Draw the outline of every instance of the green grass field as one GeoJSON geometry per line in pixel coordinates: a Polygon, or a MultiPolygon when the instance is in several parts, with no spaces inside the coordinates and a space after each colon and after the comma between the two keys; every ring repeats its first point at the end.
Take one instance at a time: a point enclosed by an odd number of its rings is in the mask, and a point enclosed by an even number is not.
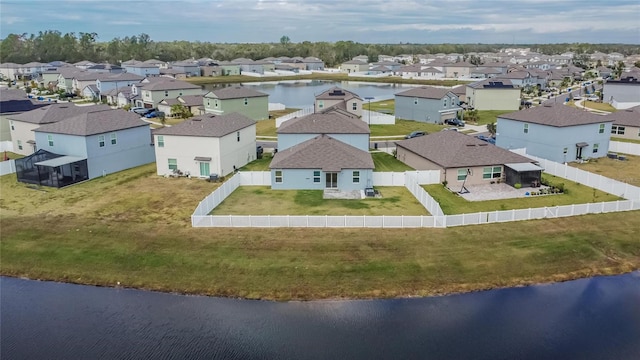
{"type": "Polygon", "coordinates": [[[381,152],[374,152],[371,154],[373,159],[375,167],[374,171],[383,172],[402,172],[415,169],[410,167],[398,160],[393,156],[387,153],[381,152]]]}

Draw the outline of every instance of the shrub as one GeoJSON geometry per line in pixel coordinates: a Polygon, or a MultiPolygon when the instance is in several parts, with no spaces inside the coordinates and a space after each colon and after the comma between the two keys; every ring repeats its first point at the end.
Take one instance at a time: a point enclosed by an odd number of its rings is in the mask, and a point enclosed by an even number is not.
{"type": "Polygon", "coordinates": [[[514,186],[514,188],[519,189],[523,188],[522,187],[521,183],[515,183],[514,186]]]}
{"type": "Polygon", "coordinates": [[[442,183],[443,186],[446,187],[448,183],[447,179],[446,181],[445,179],[442,183]]]}

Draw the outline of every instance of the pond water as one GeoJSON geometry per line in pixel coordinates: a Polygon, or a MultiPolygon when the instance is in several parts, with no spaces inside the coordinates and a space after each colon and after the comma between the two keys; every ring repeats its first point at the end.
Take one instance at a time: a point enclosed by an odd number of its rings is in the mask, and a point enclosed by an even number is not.
{"type": "MultiPolygon", "coordinates": [[[[421,85],[380,83],[348,82],[347,81],[341,82],[317,80],[294,80],[290,81],[269,82],[257,83],[243,83],[239,85],[269,94],[269,103],[281,103],[290,108],[300,108],[313,105],[315,96],[330,88],[337,86],[357,94],[363,99],[367,97],[373,97],[372,102],[380,100],[393,99],[395,94],[421,85]]],[[[203,86],[205,90],[209,91],[217,88],[229,86],[235,86],[238,84],[208,84],[203,86]]]]}
{"type": "Polygon", "coordinates": [[[556,284],[496,290],[440,297],[358,301],[275,302],[190,296],[125,289],[105,288],[1,277],[1,350],[3,359],[121,359],[125,358],[220,359],[418,359],[433,358],[474,359],[640,359],[640,272],[625,275],[585,279],[556,284]]]}

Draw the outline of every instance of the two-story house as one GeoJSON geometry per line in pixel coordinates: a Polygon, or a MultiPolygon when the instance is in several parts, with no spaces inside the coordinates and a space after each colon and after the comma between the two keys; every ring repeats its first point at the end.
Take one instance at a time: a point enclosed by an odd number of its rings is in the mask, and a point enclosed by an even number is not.
{"type": "Polygon", "coordinates": [[[497,121],[496,145],[506,149],[526,148],[527,153],[539,157],[562,163],[606,156],[608,152],[613,120],[610,116],[598,115],[569,106],[551,103],[511,113],[499,115],[497,121]]]}
{"type": "Polygon", "coordinates": [[[278,128],[278,150],[271,163],[272,189],[309,189],[363,193],[364,189],[372,186],[372,175],[374,164],[369,151],[369,126],[355,116],[336,111],[322,112],[286,121],[278,128]]]}
{"type": "Polygon", "coordinates": [[[225,176],[256,159],[256,121],[238,113],[232,113],[223,115],[207,114],[195,117],[173,126],[153,130],[157,169],[158,175],[170,175],[176,172],[187,173],[191,176],[207,178],[212,174],[220,176],[225,176]]]}
{"type": "Polygon", "coordinates": [[[155,78],[147,78],[137,84],[132,85],[132,93],[135,95],[140,95],[140,99],[136,99],[136,106],[151,108],[156,108],[161,101],[166,98],[177,98],[178,96],[189,95],[199,95],[203,93],[201,87],[187,82],[170,78],[160,77],[155,78]]]}
{"type": "Polygon", "coordinates": [[[127,73],[134,74],[143,77],[156,76],[160,76],[160,67],[151,63],[141,62],[139,63],[124,65],[123,66],[127,73]]]}
{"type": "Polygon", "coordinates": [[[328,89],[317,95],[316,94],[314,105],[314,112],[321,112],[334,107],[338,107],[361,118],[362,112],[363,99],[353,92],[337,87],[333,87],[328,89]]]}
{"type": "Polygon", "coordinates": [[[462,109],[459,105],[460,100],[457,95],[448,88],[439,88],[427,86],[414,88],[395,94],[395,114],[397,118],[422,122],[441,124],[446,120],[456,118],[458,114],[462,109]]]}
{"type": "Polygon", "coordinates": [[[200,68],[197,62],[196,63],[192,62],[176,62],[172,64],[171,63],[171,68],[176,70],[182,72],[186,73],[187,77],[198,76],[200,76],[201,72],[200,73],[200,68]]]}
{"type": "Polygon", "coordinates": [[[27,141],[22,139],[19,145],[16,141],[12,141],[12,133],[15,129],[15,122],[8,119],[24,113],[50,104],[30,99],[24,90],[13,88],[0,88],[0,148],[2,151],[6,150],[16,152],[22,154],[27,141]]]}
{"type": "Polygon", "coordinates": [[[153,162],[154,155],[149,124],[143,122],[135,113],[109,109],[81,114],[53,123],[43,125],[34,130],[39,149],[36,153],[16,161],[17,175],[18,181],[46,186],[60,187],[106,175],[119,171],[153,162]]]}
{"type": "Polygon", "coordinates": [[[204,95],[203,102],[205,112],[220,115],[236,112],[244,115],[254,120],[264,120],[269,118],[268,107],[268,94],[245,87],[237,85],[213,90],[204,95]]]}
{"type": "Polygon", "coordinates": [[[490,78],[473,83],[466,86],[466,99],[468,106],[477,110],[518,110],[520,105],[520,90],[513,85],[510,80],[500,80],[490,78]]]}
{"type": "Polygon", "coordinates": [[[349,61],[343,62],[340,66],[340,70],[343,72],[349,73],[366,72],[369,68],[369,64],[365,62],[358,60],[351,60],[349,61]]]}
{"type": "Polygon", "coordinates": [[[118,88],[132,85],[140,82],[145,77],[130,73],[120,73],[118,74],[110,74],[98,77],[95,83],[97,89],[100,95],[104,95],[111,90],[118,88]]]}

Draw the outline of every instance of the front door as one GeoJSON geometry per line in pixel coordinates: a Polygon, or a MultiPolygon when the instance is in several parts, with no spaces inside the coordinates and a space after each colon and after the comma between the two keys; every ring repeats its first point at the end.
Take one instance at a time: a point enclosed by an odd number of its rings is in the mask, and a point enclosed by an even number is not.
{"type": "Polygon", "coordinates": [[[576,150],[576,159],[582,159],[582,151],[583,147],[577,147],[576,150]]]}
{"type": "Polygon", "coordinates": [[[208,177],[210,174],[210,164],[207,162],[200,162],[200,176],[204,177],[208,177]]]}
{"type": "Polygon", "coordinates": [[[326,182],[325,188],[337,188],[338,178],[338,174],[334,172],[329,172],[325,174],[326,182]]]}

